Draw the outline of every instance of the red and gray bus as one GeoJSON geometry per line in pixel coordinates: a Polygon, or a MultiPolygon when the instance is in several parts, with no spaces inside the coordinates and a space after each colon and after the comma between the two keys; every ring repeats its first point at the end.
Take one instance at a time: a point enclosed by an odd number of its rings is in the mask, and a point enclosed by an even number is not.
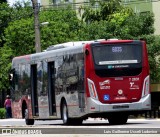
{"type": "Polygon", "coordinates": [[[54,45],[49,47],[43,52],[13,58],[12,65],[12,69],[10,73],[12,75],[11,90],[13,118],[25,118],[26,124],[29,125],[33,125],[35,120],[47,120],[62,119],[64,124],[82,124],[82,122],[90,117],[93,118],[104,118],[108,120],[110,124],[126,124],[129,115],[139,114],[151,109],[150,79],[149,72],[149,68],[147,50],[145,41],[139,40],[121,40],[111,39],[109,40],[85,41],[62,43],[64,44],[54,45]]]}

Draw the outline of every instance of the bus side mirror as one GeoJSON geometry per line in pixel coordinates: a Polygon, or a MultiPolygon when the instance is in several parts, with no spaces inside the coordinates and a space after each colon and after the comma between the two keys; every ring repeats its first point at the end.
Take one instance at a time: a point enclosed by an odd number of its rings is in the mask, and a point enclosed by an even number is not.
{"type": "Polygon", "coordinates": [[[13,78],[13,74],[11,72],[9,75],[9,84],[12,84],[13,78]]]}
{"type": "Polygon", "coordinates": [[[15,72],[13,68],[11,71],[10,69],[9,76],[9,83],[12,84],[14,75],[14,71],[15,72]]]}
{"type": "Polygon", "coordinates": [[[86,48],[85,53],[86,56],[89,55],[89,50],[87,49],[86,48]]]}

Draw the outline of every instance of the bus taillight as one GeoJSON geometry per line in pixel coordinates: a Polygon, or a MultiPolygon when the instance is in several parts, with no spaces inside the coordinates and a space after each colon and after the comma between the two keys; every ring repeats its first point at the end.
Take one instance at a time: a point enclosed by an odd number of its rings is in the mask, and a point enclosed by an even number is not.
{"type": "Polygon", "coordinates": [[[93,81],[89,79],[86,80],[88,80],[88,85],[90,94],[90,98],[91,97],[95,99],[98,100],[98,97],[96,89],[93,81]]]}
{"type": "Polygon", "coordinates": [[[142,96],[143,97],[149,94],[150,92],[150,83],[149,76],[147,76],[144,81],[143,87],[142,96]]]}

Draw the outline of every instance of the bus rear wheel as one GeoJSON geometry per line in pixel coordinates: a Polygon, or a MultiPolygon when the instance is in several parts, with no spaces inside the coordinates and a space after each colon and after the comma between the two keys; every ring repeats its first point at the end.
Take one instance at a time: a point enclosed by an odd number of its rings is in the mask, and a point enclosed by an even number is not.
{"type": "Polygon", "coordinates": [[[61,113],[62,111],[62,119],[64,124],[67,125],[81,125],[83,121],[83,119],[79,118],[69,118],[68,113],[68,108],[66,102],[67,101],[63,101],[62,107],[61,111],[62,109],[61,113]]]}
{"type": "Polygon", "coordinates": [[[128,119],[128,115],[122,115],[124,116],[120,115],[113,115],[109,117],[108,118],[109,124],[112,125],[119,125],[126,124],[128,119]]]}
{"type": "Polygon", "coordinates": [[[72,120],[71,118],[71,123],[74,125],[82,125],[83,119],[79,118],[73,118],[72,120]]]}
{"type": "Polygon", "coordinates": [[[25,119],[26,126],[27,125],[34,125],[34,119],[25,119]]]}
{"type": "Polygon", "coordinates": [[[25,109],[25,121],[26,125],[34,125],[34,119],[29,119],[28,109],[25,109]]]}
{"type": "Polygon", "coordinates": [[[62,108],[62,118],[63,122],[65,125],[70,124],[71,121],[70,120],[68,116],[68,110],[67,106],[66,101],[63,101],[62,108]]]}

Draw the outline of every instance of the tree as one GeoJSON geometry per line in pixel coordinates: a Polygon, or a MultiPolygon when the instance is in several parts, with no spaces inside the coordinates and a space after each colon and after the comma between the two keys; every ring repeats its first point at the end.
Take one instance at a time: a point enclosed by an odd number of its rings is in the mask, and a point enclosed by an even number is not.
{"type": "MultiPolygon", "coordinates": [[[[33,12],[31,6],[30,8],[29,3],[24,3],[22,7],[20,3],[17,3],[12,6],[14,7],[8,7],[10,6],[6,3],[0,3],[0,38],[0,56],[1,54],[0,61],[0,91],[2,91],[4,89],[8,89],[8,73],[11,66],[11,56],[14,56],[14,50],[12,50],[17,48],[16,46],[11,48],[10,41],[8,41],[8,46],[4,46],[6,42],[7,38],[5,32],[7,27],[11,25],[8,24],[17,20],[26,18],[31,17],[33,12]]],[[[14,32],[9,32],[13,34],[16,32],[12,31],[14,32]]],[[[18,26],[19,26],[19,24],[15,24],[18,26]]],[[[16,40],[14,40],[15,42],[16,44],[16,40]]],[[[13,40],[12,42],[14,43],[13,40]]]]}
{"type": "Polygon", "coordinates": [[[27,18],[32,16],[33,14],[33,10],[31,6],[30,8],[30,3],[27,2],[23,3],[23,7],[22,4],[19,2],[15,3],[11,8],[7,3],[4,3],[0,4],[0,12],[1,10],[0,15],[0,47],[4,47],[3,46],[5,42],[4,30],[6,29],[9,24],[9,23],[22,18],[27,18]]]}
{"type": "Polygon", "coordinates": [[[151,82],[154,83],[160,82],[160,55],[159,57],[160,53],[160,36],[148,35],[150,36],[144,36],[144,37],[146,40],[148,44],[147,43],[148,50],[149,60],[150,68],[151,82]]]}
{"type": "MultiPolygon", "coordinates": [[[[48,11],[41,11],[40,14],[40,21],[43,22],[49,22],[49,25],[40,27],[41,31],[41,45],[43,50],[45,50],[48,46],[59,43],[74,40],[78,40],[78,36],[76,34],[77,29],[78,31],[79,21],[75,13],[73,10],[69,9],[68,10],[48,11]]],[[[13,22],[6,28],[5,32],[6,46],[10,46],[13,50],[14,55],[19,56],[17,55],[22,55],[26,54],[35,53],[34,44],[34,21],[33,17],[25,19],[17,20],[13,22]]]]}
{"type": "Polygon", "coordinates": [[[86,8],[84,8],[84,12],[82,16],[82,18],[87,24],[89,23],[90,24],[95,21],[107,21],[109,25],[110,29],[106,29],[110,32],[107,33],[110,33],[115,37],[126,39],[131,39],[137,37],[141,35],[149,35],[154,33],[154,26],[153,28],[154,21],[154,17],[152,13],[136,14],[133,11],[130,7],[124,6],[122,5],[120,0],[104,0],[98,2],[99,6],[97,9],[94,9],[93,6],[95,3],[95,2],[92,3],[94,4],[86,8]]]}
{"type": "Polygon", "coordinates": [[[135,38],[140,36],[143,35],[150,35],[154,33],[154,18],[153,13],[144,13],[142,14],[135,14],[131,16],[128,17],[124,23],[123,26],[121,26],[123,30],[126,30],[126,34],[128,34],[133,37],[135,38]]]}
{"type": "Polygon", "coordinates": [[[92,1],[90,6],[89,7],[85,7],[83,8],[84,12],[82,16],[82,20],[83,18],[86,22],[90,21],[88,22],[96,21],[105,20],[109,20],[111,15],[117,13],[119,13],[122,9],[124,13],[125,12],[132,12],[128,10],[131,8],[125,7],[121,4],[121,0],[102,0],[100,1],[92,1]],[[98,8],[92,8],[96,5],[94,4],[98,4],[98,8]]]}
{"type": "Polygon", "coordinates": [[[0,0],[0,3],[6,2],[7,4],[7,0],[0,0]]]}
{"type": "Polygon", "coordinates": [[[8,81],[9,71],[11,66],[11,62],[12,50],[10,47],[2,47],[4,48],[0,48],[0,56],[1,54],[0,63],[0,91],[8,89],[9,85],[9,79],[8,81]]]}
{"type": "Polygon", "coordinates": [[[0,47],[2,47],[3,46],[5,42],[4,33],[5,28],[7,27],[10,21],[11,15],[10,16],[11,10],[11,9],[8,4],[4,3],[1,4],[0,2],[0,47]]]}
{"type": "MultiPolygon", "coordinates": [[[[8,74],[11,64],[11,58],[9,57],[19,56],[21,55],[35,53],[34,42],[34,21],[33,16],[27,17],[29,18],[21,18],[18,20],[15,19],[15,21],[9,23],[8,27],[5,30],[5,44],[0,50],[1,57],[0,62],[0,78],[2,79],[0,82],[0,91],[4,88],[8,88],[8,84],[4,84],[4,83],[8,83],[8,74]]],[[[76,15],[76,12],[70,9],[70,8],[66,10],[50,11],[41,11],[40,14],[40,21],[43,22],[48,21],[50,25],[41,27],[41,42],[42,48],[43,50],[47,48],[48,46],[59,43],[71,41],[79,39],[78,34],[77,36],[80,24],[79,26],[79,21],[76,15]]]]}

